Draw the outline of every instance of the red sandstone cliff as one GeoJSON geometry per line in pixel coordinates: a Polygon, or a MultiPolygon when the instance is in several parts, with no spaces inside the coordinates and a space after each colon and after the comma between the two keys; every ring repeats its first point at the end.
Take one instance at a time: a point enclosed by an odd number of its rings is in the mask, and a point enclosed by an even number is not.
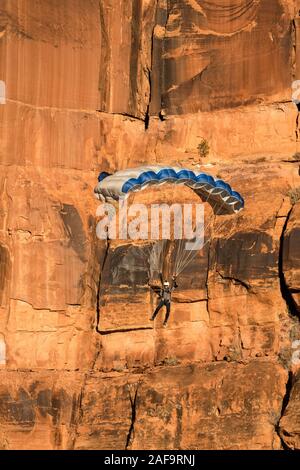
{"type": "Polygon", "coordinates": [[[6,102],[0,109],[0,449],[263,449],[300,448],[300,375],[297,363],[300,299],[300,207],[296,189],[300,187],[298,110],[291,100],[291,83],[300,77],[300,1],[290,0],[0,0],[0,79],[6,82],[6,102]],[[141,267],[139,247],[115,241],[109,248],[95,236],[97,202],[92,195],[99,169],[112,171],[147,162],[174,163],[190,166],[211,163],[211,172],[233,183],[246,199],[246,208],[237,218],[229,221],[210,245],[206,259],[194,262],[182,278],[181,295],[176,299],[168,329],[162,329],[160,319],[153,325],[149,320],[155,301],[141,267]],[[203,137],[210,143],[210,155],[202,162],[197,147],[203,137]]]}

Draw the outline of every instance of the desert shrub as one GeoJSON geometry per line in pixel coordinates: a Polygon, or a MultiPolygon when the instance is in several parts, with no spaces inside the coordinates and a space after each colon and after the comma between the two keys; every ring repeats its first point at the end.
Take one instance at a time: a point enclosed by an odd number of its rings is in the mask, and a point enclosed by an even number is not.
{"type": "Polygon", "coordinates": [[[289,189],[288,195],[290,198],[291,202],[293,205],[297,203],[300,199],[300,187],[296,187],[298,188],[294,188],[290,190],[289,189]]]}
{"type": "Polygon", "coordinates": [[[203,138],[197,147],[200,155],[200,157],[204,158],[208,156],[209,154],[210,148],[207,140],[203,138]]]}
{"type": "Polygon", "coordinates": [[[168,357],[164,359],[163,364],[169,366],[174,366],[178,364],[179,362],[177,358],[173,356],[169,357],[168,357]]]}

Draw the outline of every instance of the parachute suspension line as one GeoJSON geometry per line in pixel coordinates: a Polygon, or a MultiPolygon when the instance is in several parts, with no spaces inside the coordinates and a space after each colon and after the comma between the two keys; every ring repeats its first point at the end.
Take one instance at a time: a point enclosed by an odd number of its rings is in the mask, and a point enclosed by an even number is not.
{"type": "MultiPolygon", "coordinates": [[[[179,246],[178,253],[176,249],[175,266],[175,274],[174,272],[175,277],[179,275],[192,261],[196,256],[199,250],[195,249],[187,250],[186,247],[187,240],[180,239],[178,244],[179,246]]],[[[218,213],[222,210],[224,204],[224,200],[217,214],[215,214],[215,207],[219,204],[216,200],[213,207],[213,213],[210,217],[208,222],[202,224],[196,228],[200,229],[205,237],[206,228],[211,226],[212,221],[218,213]]],[[[203,199],[205,199],[205,202],[209,203],[209,200],[213,192],[210,192],[206,197],[202,195],[203,199]]],[[[204,245],[200,248],[203,249],[206,244],[204,241],[204,245]]]]}
{"type": "Polygon", "coordinates": [[[157,271],[159,272],[159,276],[162,283],[165,269],[165,260],[168,252],[169,244],[167,239],[161,239],[156,245],[160,246],[159,247],[159,256],[157,264],[157,271]]]}
{"type": "MultiPolygon", "coordinates": [[[[192,250],[192,258],[191,258],[185,263],[183,268],[178,271],[177,275],[179,275],[192,260],[196,255],[198,251],[199,250],[192,250]]],[[[216,219],[216,218],[220,213],[222,210],[225,203],[224,201],[221,206],[217,212],[210,217],[208,224],[205,225],[208,226],[209,226],[212,219],[216,219]]],[[[201,249],[204,249],[207,244],[211,242],[212,236],[210,236],[204,243],[201,249]]],[[[220,233],[221,228],[225,226],[226,222],[225,220],[224,222],[219,225],[217,231],[214,233],[220,233]]],[[[212,227],[214,226],[212,225],[211,225],[212,227]]]]}
{"type": "MultiPolygon", "coordinates": [[[[175,277],[179,275],[185,268],[193,259],[196,255],[198,250],[186,250],[186,243],[188,243],[188,240],[183,239],[179,239],[174,242],[175,248],[174,272],[175,277]]],[[[198,231],[200,229],[202,233],[205,232],[205,224],[202,223],[201,225],[197,226],[198,231]]],[[[204,197],[207,203],[211,195],[211,192],[206,198],[202,195],[203,199],[204,197]]],[[[193,227],[195,232],[196,226],[193,227]]],[[[192,240],[189,242],[192,243],[192,240]]]]}
{"type": "MultiPolygon", "coordinates": [[[[226,223],[226,220],[220,224],[217,228],[217,231],[213,233],[220,233],[222,227],[224,227],[226,223]]],[[[205,244],[204,246],[210,241],[208,240],[205,244]]],[[[219,213],[215,214],[215,217],[220,214],[217,214],[219,213]]],[[[222,206],[226,203],[224,202],[223,202],[222,206]]]]}
{"type": "MultiPolygon", "coordinates": [[[[218,211],[211,216],[210,221],[213,219],[216,219],[217,216],[220,215],[222,210],[225,203],[224,200],[218,211]]],[[[203,248],[209,243],[210,243],[212,236],[210,236],[204,243],[203,248]]],[[[219,226],[219,229],[223,226],[225,225],[226,221],[219,226]]],[[[214,223],[209,225],[213,228],[214,223]]]]}
{"type": "MultiPolygon", "coordinates": [[[[175,270],[174,274],[176,278],[192,261],[196,256],[199,250],[187,250],[185,247],[187,240],[180,239],[182,240],[176,240],[176,242],[179,242],[178,255],[175,259],[175,270]]],[[[210,217],[208,222],[202,225],[201,229],[205,228],[204,229],[204,234],[207,227],[213,227],[212,221],[216,219],[216,218],[221,212],[225,203],[224,200],[215,214],[215,208],[218,204],[216,201],[213,207],[213,213],[210,217]]],[[[211,233],[210,235],[204,243],[200,250],[203,250],[207,244],[211,241],[212,235],[211,233]]],[[[209,197],[208,197],[206,202],[208,202],[209,197]]]]}
{"type": "Polygon", "coordinates": [[[145,260],[149,265],[149,271],[148,273],[150,281],[158,277],[161,279],[163,275],[164,267],[164,262],[167,252],[168,244],[168,240],[162,239],[152,243],[149,245],[144,245],[143,255],[145,260]]]}
{"type": "MultiPolygon", "coordinates": [[[[195,241],[195,238],[191,240],[181,239],[177,239],[173,241],[166,239],[161,239],[147,247],[149,256],[148,256],[150,272],[149,275],[151,280],[152,279],[158,276],[161,282],[162,282],[166,267],[167,255],[171,256],[171,262],[173,265],[173,270],[172,274],[176,277],[191,263],[198,253],[199,249],[186,249],[186,243],[195,241]],[[173,247],[173,252],[169,252],[173,247]]],[[[208,221],[199,225],[198,230],[204,230],[204,235],[207,228],[211,228],[212,232],[214,223],[212,223],[222,211],[226,201],[223,201],[220,206],[217,200],[212,207],[213,212],[208,221]],[[216,206],[219,206],[217,210],[215,212],[216,206]]],[[[211,232],[204,242],[201,248],[202,251],[210,241],[212,237],[212,233],[211,232]]],[[[218,232],[226,222],[223,222],[218,228],[218,232]]],[[[210,194],[205,201],[205,202],[209,202],[210,194]]],[[[195,229],[196,225],[192,228],[195,229]]]]}
{"type": "MultiPolygon", "coordinates": [[[[197,250],[188,250],[185,245],[190,242],[190,243],[194,242],[191,240],[189,241],[183,238],[178,240],[178,239],[174,241],[174,274],[176,278],[185,268],[192,260],[196,254],[197,250]]],[[[203,234],[204,225],[203,223],[199,226],[197,226],[198,231],[200,229],[203,234]]],[[[196,227],[194,225],[193,230],[195,231],[196,227]]]]}

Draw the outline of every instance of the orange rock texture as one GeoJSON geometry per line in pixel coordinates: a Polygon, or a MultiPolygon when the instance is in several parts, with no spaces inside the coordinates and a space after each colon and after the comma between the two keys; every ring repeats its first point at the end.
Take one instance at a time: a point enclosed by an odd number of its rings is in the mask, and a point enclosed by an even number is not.
{"type": "MultiPolygon", "coordinates": [[[[300,146],[299,112],[292,100],[292,83],[300,77],[300,0],[0,0],[0,80],[5,83],[5,104],[0,104],[0,449],[300,449],[300,323],[300,146]],[[147,163],[176,164],[206,171],[231,183],[244,197],[247,207],[235,217],[225,217],[203,253],[196,257],[179,279],[168,328],[162,328],[162,314],[153,322],[149,321],[158,298],[150,287],[144,252],[146,244],[117,240],[107,243],[96,238],[98,201],[92,195],[99,171],[114,171],[147,163]],[[209,156],[201,156],[198,146],[204,138],[210,146],[209,156]]],[[[173,194],[178,202],[195,197],[191,189],[173,194]]],[[[170,203],[170,193],[162,188],[157,197],[170,203]]],[[[140,202],[138,194],[131,200],[140,202]]]]}

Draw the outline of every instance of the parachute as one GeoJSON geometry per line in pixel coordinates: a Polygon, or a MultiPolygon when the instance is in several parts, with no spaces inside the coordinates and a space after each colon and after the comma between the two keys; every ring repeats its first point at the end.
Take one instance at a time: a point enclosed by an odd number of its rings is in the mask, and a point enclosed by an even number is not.
{"type": "Polygon", "coordinates": [[[227,213],[238,213],[244,206],[244,200],[238,192],[232,190],[229,184],[220,179],[216,179],[206,173],[200,172],[195,172],[189,169],[176,166],[164,166],[154,165],[152,166],[143,166],[135,168],[117,171],[112,176],[105,172],[100,173],[98,180],[99,182],[95,189],[95,194],[101,200],[109,202],[116,200],[125,199],[132,192],[136,192],[143,190],[152,185],[161,185],[166,183],[170,183],[178,185],[183,184],[191,188],[206,200],[212,200],[220,204],[227,213]]]}
{"type": "MultiPolygon", "coordinates": [[[[205,202],[209,203],[213,210],[213,216],[205,223],[205,227],[212,224],[212,220],[216,215],[236,214],[244,208],[244,201],[241,195],[232,189],[230,185],[221,179],[217,179],[206,173],[176,166],[149,165],[117,171],[112,175],[106,172],[100,173],[95,191],[96,197],[104,202],[111,202],[125,200],[131,193],[141,191],[153,186],[159,186],[167,183],[177,185],[184,185],[190,188],[205,202]]],[[[144,251],[149,265],[149,276],[150,280],[164,277],[177,276],[188,266],[197,254],[196,249],[190,250],[186,249],[186,240],[180,239],[171,240],[163,239],[147,244],[144,251]]],[[[205,243],[209,242],[209,238],[205,243]]]]}

